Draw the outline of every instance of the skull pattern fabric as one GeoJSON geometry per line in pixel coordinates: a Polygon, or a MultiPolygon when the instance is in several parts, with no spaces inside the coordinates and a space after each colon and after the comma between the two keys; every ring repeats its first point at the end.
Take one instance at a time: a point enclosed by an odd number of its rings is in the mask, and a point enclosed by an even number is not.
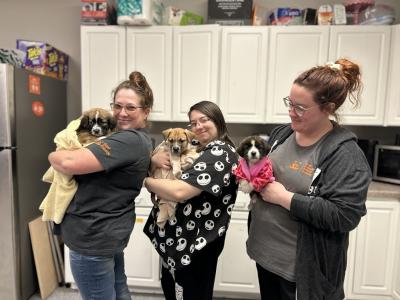
{"type": "Polygon", "coordinates": [[[175,218],[168,221],[163,229],[158,228],[157,221],[158,208],[153,207],[143,231],[149,238],[159,254],[167,264],[170,270],[177,270],[189,265],[198,252],[209,243],[224,235],[228,227],[237,193],[237,184],[231,170],[238,164],[238,158],[234,148],[223,141],[216,140],[206,146],[192,166],[182,174],[180,179],[202,190],[200,194],[182,203],[177,203],[175,218]]]}

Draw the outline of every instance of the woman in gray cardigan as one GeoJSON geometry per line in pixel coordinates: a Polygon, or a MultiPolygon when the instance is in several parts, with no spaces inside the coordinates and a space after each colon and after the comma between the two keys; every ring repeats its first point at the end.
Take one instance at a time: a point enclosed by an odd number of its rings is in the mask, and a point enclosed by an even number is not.
{"type": "Polygon", "coordinates": [[[282,99],[288,109],[291,123],[279,126],[273,130],[269,141],[272,146],[270,155],[276,181],[267,185],[254,205],[250,213],[249,237],[247,243],[247,250],[250,257],[256,261],[262,299],[296,299],[303,300],[344,299],[343,285],[346,266],[349,232],[357,226],[362,216],[366,214],[365,202],[371,177],[370,169],[364,155],[357,145],[355,135],[330,119],[332,115],[338,120],[336,112],[348,97],[356,107],[359,103],[359,94],[361,87],[359,66],[348,60],[340,59],[334,63],[312,68],[304,72],[294,81],[289,96],[282,99]]]}

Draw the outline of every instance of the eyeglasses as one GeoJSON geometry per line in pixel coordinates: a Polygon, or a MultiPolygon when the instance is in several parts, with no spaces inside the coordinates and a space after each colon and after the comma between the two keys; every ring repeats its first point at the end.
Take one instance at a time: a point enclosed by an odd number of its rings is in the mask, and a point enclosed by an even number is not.
{"type": "Polygon", "coordinates": [[[204,124],[210,120],[210,118],[205,116],[202,117],[201,117],[196,121],[194,121],[194,120],[190,122],[187,126],[188,128],[193,129],[197,127],[197,124],[203,125],[204,124]]]}
{"type": "Polygon", "coordinates": [[[124,106],[117,103],[110,103],[110,105],[111,109],[117,112],[119,112],[124,108],[126,112],[134,112],[138,109],[141,108],[145,108],[142,106],[138,106],[127,104],[129,105],[124,106]]]}
{"type": "Polygon", "coordinates": [[[302,117],[306,111],[307,111],[315,107],[321,106],[318,104],[308,107],[304,107],[301,105],[293,104],[289,97],[289,96],[283,98],[284,105],[290,110],[292,110],[292,108],[298,117],[302,117]]]}

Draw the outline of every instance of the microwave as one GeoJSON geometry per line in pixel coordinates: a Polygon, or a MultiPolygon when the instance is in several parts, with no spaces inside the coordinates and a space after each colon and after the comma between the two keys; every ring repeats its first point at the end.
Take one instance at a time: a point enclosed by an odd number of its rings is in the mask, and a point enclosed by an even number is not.
{"type": "Polygon", "coordinates": [[[400,184],[400,146],[384,145],[376,145],[375,150],[374,162],[373,169],[373,180],[388,182],[389,183],[400,184]]]}

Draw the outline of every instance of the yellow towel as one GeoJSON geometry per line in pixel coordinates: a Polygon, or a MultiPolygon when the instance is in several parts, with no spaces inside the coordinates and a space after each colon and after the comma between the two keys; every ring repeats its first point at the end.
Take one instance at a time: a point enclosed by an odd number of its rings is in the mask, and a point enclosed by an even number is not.
{"type": "MultiPolygon", "coordinates": [[[[43,221],[53,221],[58,224],[61,222],[68,207],[78,187],[76,182],[73,176],[63,174],[50,167],[42,177],[42,181],[51,183],[48,193],[42,202],[39,208],[43,213],[42,218],[43,221]]],[[[56,135],[54,139],[56,146],[56,150],[73,150],[81,148],[83,146],[79,143],[76,131],[80,124],[80,118],[69,123],[66,129],[63,130],[56,135]]]]}

